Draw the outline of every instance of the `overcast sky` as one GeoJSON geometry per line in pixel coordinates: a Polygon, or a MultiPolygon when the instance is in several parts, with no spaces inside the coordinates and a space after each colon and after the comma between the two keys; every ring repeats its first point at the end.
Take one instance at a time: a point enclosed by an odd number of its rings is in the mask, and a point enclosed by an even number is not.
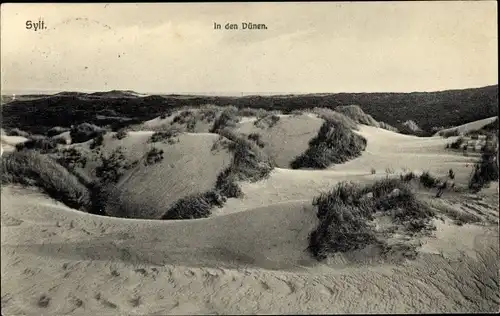
{"type": "Polygon", "coordinates": [[[1,8],[1,78],[3,91],[36,90],[63,91],[101,91],[115,89],[126,89],[142,92],[187,93],[303,93],[325,92],[430,91],[484,86],[498,83],[497,1],[463,2],[342,3],[273,3],[108,4],[3,4],[1,8]],[[227,21],[239,24],[243,22],[266,23],[268,30],[223,30],[227,21]],[[43,19],[47,29],[36,31],[26,29],[26,21],[43,19]],[[222,30],[213,30],[214,22],[222,24],[222,30]]]}

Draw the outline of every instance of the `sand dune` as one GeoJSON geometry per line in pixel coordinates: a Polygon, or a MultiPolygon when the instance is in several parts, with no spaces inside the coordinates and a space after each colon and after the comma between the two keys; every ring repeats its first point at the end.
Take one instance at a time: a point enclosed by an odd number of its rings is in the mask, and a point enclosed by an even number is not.
{"type": "Polygon", "coordinates": [[[254,125],[255,120],[250,118],[240,123],[236,130],[241,133],[248,135],[254,133],[261,135],[261,138],[265,145],[263,149],[275,160],[277,166],[283,168],[289,168],[291,161],[307,149],[309,141],[315,137],[323,122],[321,118],[304,115],[298,116],[280,115],[281,119],[272,127],[266,127],[262,128],[254,125]]]}
{"type": "Polygon", "coordinates": [[[468,123],[439,131],[433,136],[439,136],[441,132],[442,133],[449,132],[456,129],[457,130],[459,134],[464,134],[470,131],[473,131],[478,130],[487,125],[493,122],[497,119],[498,119],[498,116],[493,116],[495,117],[492,117],[468,123]]]}
{"type": "MultiPolygon", "coordinates": [[[[192,220],[156,220],[172,203],[188,194],[213,189],[217,176],[231,161],[233,155],[225,149],[211,150],[219,135],[203,132],[180,134],[173,143],[149,142],[155,128],[167,122],[159,118],[145,123],[151,130],[129,131],[124,139],[115,139],[115,133],[106,134],[98,152],[108,155],[120,147],[128,161],[140,161],[117,184],[108,212],[124,216],[118,204],[127,205],[128,218],[140,215],[149,219],[105,217],[76,211],[34,190],[11,185],[2,187],[1,197],[2,313],[9,315],[66,315],[235,314],[483,312],[499,311],[500,297],[498,278],[498,184],[493,184],[480,194],[446,193],[442,199],[434,199],[434,192],[424,188],[417,189],[417,195],[437,212],[435,232],[429,236],[403,236],[418,244],[419,256],[414,260],[407,260],[395,254],[384,256],[371,247],[334,256],[320,264],[308,254],[308,236],[318,223],[312,198],[341,181],[354,181],[364,184],[405,171],[421,172],[427,169],[443,179],[452,167],[458,184],[465,185],[477,156],[445,151],[446,139],[439,137],[422,138],[400,134],[373,126],[359,125],[358,133],[367,139],[367,147],[360,157],[326,170],[290,170],[288,166],[290,160],[305,150],[323,122],[314,115],[283,115],[274,127],[259,129],[251,118],[240,121],[236,131],[247,134],[258,131],[266,144],[265,148],[279,163],[267,179],[253,183],[240,182],[244,198],[231,198],[208,218],[192,220]],[[164,159],[157,164],[144,166],[144,156],[153,146],[163,150],[164,159]],[[457,225],[452,218],[457,215],[479,218],[475,224],[457,225]]],[[[91,157],[97,157],[97,150],[91,151],[89,142],[67,146],[81,148],[91,157]]],[[[85,170],[91,174],[96,166],[91,160],[85,170]]]]}
{"type": "Polygon", "coordinates": [[[214,187],[217,177],[231,162],[232,156],[226,149],[212,150],[212,146],[218,139],[219,135],[206,133],[207,134],[182,134],[178,136],[178,142],[171,144],[161,143],[135,142],[129,146],[143,146],[142,150],[132,150],[127,145],[127,152],[136,154],[140,162],[135,168],[126,173],[116,186],[117,190],[111,197],[111,204],[106,211],[110,214],[120,215],[127,217],[152,218],[160,218],[169,207],[176,201],[189,195],[209,191],[214,187]],[[154,147],[163,150],[163,160],[157,164],[145,166],[142,159],[138,153],[146,153],[149,147],[154,147]]]}

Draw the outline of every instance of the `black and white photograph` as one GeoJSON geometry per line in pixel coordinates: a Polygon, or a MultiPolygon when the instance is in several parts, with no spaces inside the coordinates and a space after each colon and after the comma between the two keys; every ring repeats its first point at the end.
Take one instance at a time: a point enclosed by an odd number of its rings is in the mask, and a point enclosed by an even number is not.
{"type": "Polygon", "coordinates": [[[225,315],[492,313],[500,312],[498,58],[497,1],[334,1],[324,2],[2,3],[0,16],[1,108],[1,316],[62,315],[68,316],[225,315]]]}

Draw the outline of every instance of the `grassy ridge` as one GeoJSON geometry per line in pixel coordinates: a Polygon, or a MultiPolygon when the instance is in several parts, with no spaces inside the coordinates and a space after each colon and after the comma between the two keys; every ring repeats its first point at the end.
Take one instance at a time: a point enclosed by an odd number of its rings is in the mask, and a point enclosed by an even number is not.
{"type": "Polygon", "coordinates": [[[294,159],[291,163],[291,168],[294,169],[306,168],[323,169],[327,168],[333,164],[343,163],[349,160],[360,156],[362,152],[366,148],[367,142],[365,138],[353,132],[346,123],[340,120],[327,119],[321,127],[316,137],[311,140],[309,144],[309,148],[302,154],[294,159]]]}
{"type": "Polygon", "coordinates": [[[19,184],[29,186],[35,186],[39,188],[51,197],[62,202],[72,208],[89,211],[92,207],[91,193],[85,185],[80,182],[76,176],[72,174],[65,168],[50,157],[39,153],[35,151],[19,151],[2,156],[2,185],[11,184],[19,184]]]}

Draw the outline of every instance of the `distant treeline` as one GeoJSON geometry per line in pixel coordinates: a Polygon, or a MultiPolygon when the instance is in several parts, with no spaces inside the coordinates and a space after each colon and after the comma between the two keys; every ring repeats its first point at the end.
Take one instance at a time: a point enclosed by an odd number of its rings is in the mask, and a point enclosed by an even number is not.
{"type": "Polygon", "coordinates": [[[334,108],[341,105],[358,105],[368,114],[378,121],[383,121],[407,133],[411,133],[401,124],[412,119],[423,130],[422,135],[430,135],[434,133],[433,128],[454,126],[498,115],[498,85],[479,88],[433,92],[395,93],[350,93],[277,96],[252,96],[234,97],[161,95],[145,96],[135,96],[130,93],[117,91],[90,94],[80,93],[65,93],[33,99],[16,100],[2,106],[3,129],[18,128],[34,133],[43,133],[54,126],[68,127],[72,125],[87,122],[99,125],[126,125],[154,118],[166,112],[185,106],[198,106],[209,104],[224,106],[233,105],[239,108],[260,108],[282,111],[286,113],[296,110],[318,107],[334,108]]]}

